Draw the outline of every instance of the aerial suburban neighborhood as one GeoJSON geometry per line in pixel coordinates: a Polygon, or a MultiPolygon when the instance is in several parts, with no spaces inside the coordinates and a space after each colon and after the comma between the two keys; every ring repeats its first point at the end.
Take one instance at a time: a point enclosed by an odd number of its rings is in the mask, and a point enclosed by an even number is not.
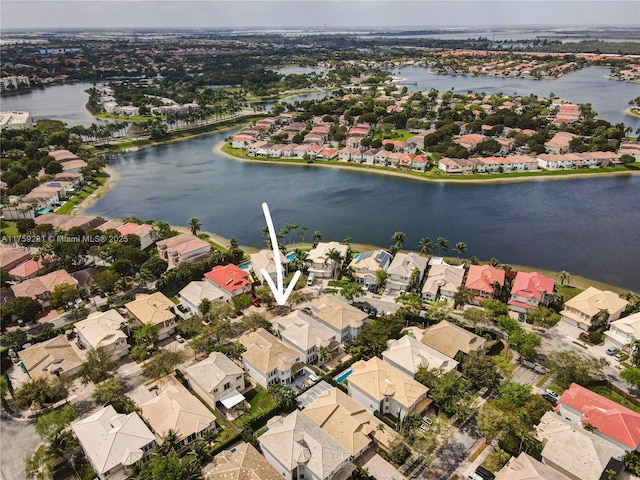
{"type": "Polygon", "coordinates": [[[2,58],[0,133],[1,242],[0,247],[1,479],[405,480],[623,480],[640,478],[640,302],[633,204],[620,202],[612,191],[636,188],[640,164],[639,91],[611,116],[569,90],[542,94],[530,86],[598,71],[597,81],[630,92],[640,79],[637,30],[615,29],[577,41],[567,32],[524,32],[512,38],[449,37],[450,32],[397,32],[173,31],[1,32],[2,58]],[[42,114],[36,96],[54,91],[81,99],[81,112],[42,114]],[[552,223],[565,196],[576,218],[549,234],[531,226],[535,216],[552,223]],[[598,262],[581,250],[580,241],[600,243],[599,231],[615,230],[616,245],[599,245],[604,259],[598,262]],[[550,253],[562,247],[563,260],[519,261],[538,242],[550,253]],[[504,82],[486,87],[436,88],[436,80],[504,82]],[[264,183],[264,218],[243,208],[256,191],[264,183]],[[481,229],[460,239],[466,221],[460,218],[467,208],[481,229]],[[513,188],[484,207],[480,190],[513,188]],[[425,234],[418,239],[397,227],[405,216],[425,234]],[[412,188],[433,192],[429,200],[397,193],[412,188]],[[549,179],[574,187],[548,196],[549,179]],[[590,277],[582,267],[592,262],[607,272],[590,277]],[[451,205],[443,195],[459,191],[463,203],[451,205]],[[603,208],[597,213],[585,203],[593,196],[603,208]],[[623,250],[626,257],[617,263],[607,256],[623,250]],[[377,217],[384,223],[384,232],[369,222],[377,217]],[[598,182],[624,182],[598,190],[598,182]],[[516,91],[509,82],[531,82],[516,91]],[[398,180],[396,190],[379,181],[398,180]]]}

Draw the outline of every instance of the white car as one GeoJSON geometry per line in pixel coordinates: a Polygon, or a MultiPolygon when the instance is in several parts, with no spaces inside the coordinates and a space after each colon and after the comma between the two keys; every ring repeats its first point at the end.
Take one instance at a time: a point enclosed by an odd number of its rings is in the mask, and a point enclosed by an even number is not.
{"type": "Polygon", "coordinates": [[[181,335],[177,334],[178,335],[174,335],[176,336],[174,337],[176,341],[180,343],[184,343],[185,340],[184,339],[181,335]]]}

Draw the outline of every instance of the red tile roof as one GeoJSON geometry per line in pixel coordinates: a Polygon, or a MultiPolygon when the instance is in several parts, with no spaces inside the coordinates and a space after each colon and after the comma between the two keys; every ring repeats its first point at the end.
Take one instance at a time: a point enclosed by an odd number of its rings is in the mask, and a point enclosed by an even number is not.
{"type": "Polygon", "coordinates": [[[584,424],[589,423],[602,434],[634,450],[640,445],[640,414],[633,411],[594,392],[574,383],[559,397],[557,411],[562,404],[579,411],[583,414],[581,421],[584,424]]]}
{"type": "Polygon", "coordinates": [[[536,272],[532,272],[530,273],[518,271],[513,284],[511,292],[516,295],[529,298],[532,297],[540,301],[542,298],[543,294],[549,294],[553,293],[554,285],[554,279],[547,277],[536,272]]]}
{"type": "Polygon", "coordinates": [[[221,288],[232,293],[245,287],[250,284],[249,278],[249,274],[233,264],[222,266],[216,266],[209,272],[205,273],[205,280],[208,279],[221,288]]]}
{"type": "Polygon", "coordinates": [[[492,293],[494,289],[492,284],[497,281],[500,286],[504,286],[505,276],[505,271],[490,265],[471,265],[469,269],[468,276],[465,284],[467,288],[492,293]]]}

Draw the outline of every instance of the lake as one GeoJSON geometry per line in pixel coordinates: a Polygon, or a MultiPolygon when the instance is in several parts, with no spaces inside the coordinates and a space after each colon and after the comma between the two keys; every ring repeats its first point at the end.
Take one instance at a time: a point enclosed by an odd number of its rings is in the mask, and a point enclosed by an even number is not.
{"type": "Polygon", "coordinates": [[[310,241],[313,230],[319,230],[325,240],[341,240],[350,236],[357,242],[387,247],[395,230],[407,234],[406,249],[416,249],[420,237],[429,236],[434,240],[441,235],[449,240],[451,249],[459,240],[468,243],[467,258],[474,255],[482,259],[497,257],[503,262],[536,266],[541,268],[567,271],[640,291],[640,248],[640,209],[635,208],[640,197],[640,176],[484,185],[438,184],[335,169],[265,165],[231,160],[212,151],[214,145],[235,130],[121,155],[111,164],[122,176],[122,180],[88,210],[90,214],[120,218],[130,215],[164,221],[177,225],[187,225],[190,217],[200,218],[204,229],[228,237],[236,236],[241,244],[260,247],[265,243],[260,231],[265,224],[260,203],[267,201],[277,229],[288,222],[309,226],[306,240],[310,241]]]}

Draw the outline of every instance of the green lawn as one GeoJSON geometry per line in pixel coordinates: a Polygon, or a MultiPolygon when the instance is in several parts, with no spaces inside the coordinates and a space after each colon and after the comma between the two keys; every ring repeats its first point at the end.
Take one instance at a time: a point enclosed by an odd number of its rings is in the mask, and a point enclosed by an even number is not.
{"type": "Polygon", "coordinates": [[[556,284],[557,293],[562,296],[565,302],[569,300],[577,295],[583,291],[584,289],[569,285],[565,284],[566,285],[556,284]]]}
{"type": "Polygon", "coordinates": [[[251,406],[251,410],[232,422],[237,426],[242,428],[253,418],[265,412],[272,410],[276,405],[271,396],[266,390],[259,386],[255,388],[246,394],[245,393],[245,398],[251,406]]]}
{"type": "Polygon", "coordinates": [[[1,235],[4,236],[13,237],[18,235],[19,233],[17,229],[17,226],[15,222],[7,221],[2,221],[1,226],[1,235]]]}

